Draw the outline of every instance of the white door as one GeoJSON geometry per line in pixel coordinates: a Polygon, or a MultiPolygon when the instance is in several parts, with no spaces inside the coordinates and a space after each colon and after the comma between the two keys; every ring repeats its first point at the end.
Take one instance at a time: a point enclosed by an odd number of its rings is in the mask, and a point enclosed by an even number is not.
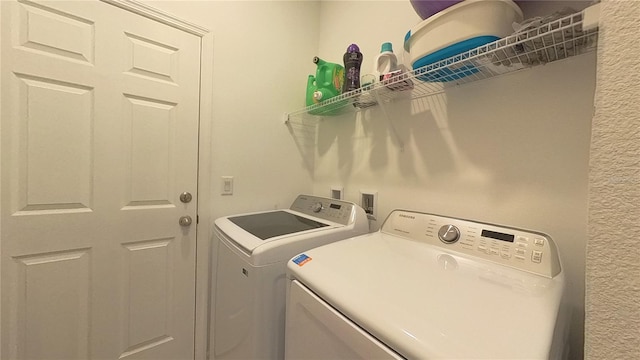
{"type": "Polygon", "coordinates": [[[200,38],[99,1],[38,1],[2,1],[1,175],[2,337],[1,359],[193,359],[194,336],[195,268],[200,38]],[[189,226],[179,226],[181,216],[190,216],[194,222],[189,226]],[[184,204],[179,197],[182,192],[190,192],[192,200],[184,204]]]}

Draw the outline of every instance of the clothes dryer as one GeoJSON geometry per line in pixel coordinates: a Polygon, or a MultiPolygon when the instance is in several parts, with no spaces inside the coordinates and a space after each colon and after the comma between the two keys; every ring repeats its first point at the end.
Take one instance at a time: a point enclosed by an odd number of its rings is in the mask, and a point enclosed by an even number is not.
{"type": "Polygon", "coordinates": [[[418,212],[395,210],[388,216],[380,231],[305,251],[288,261],[288,292],[286,322],[286,359],[556,359],[564,357],[565,330],[568,318],[563,306],[564,277],[557,249],[552,239],[543,233],[418,212]]]}
{"type": "Polygon", "coordinates": [[[284,355],[284,338],[286,287],[286,262],[294,255],[312,248],[347,238],[367,233],[369,228],[367,216],[363,209],[354,203],[308,195],[299,195],[289,209],[266,211],[223,217],[216,220],[213,231],[217,271],[212,287],[212,317],[210,347],[210,357],[217,360],[226,359],[282,359],[284,355]]]}

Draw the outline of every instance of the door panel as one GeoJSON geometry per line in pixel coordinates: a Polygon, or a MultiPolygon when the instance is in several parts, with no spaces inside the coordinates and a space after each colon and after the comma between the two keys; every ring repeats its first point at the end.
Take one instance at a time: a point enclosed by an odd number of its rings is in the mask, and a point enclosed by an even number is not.
{"type": "Polygon", "coordinates": [[[93,64],[95,47],[94,26],[93,21],[67,13],[57,11],[52,8],[25,1],[19,9],[20,22],[19,41],[18,46],[52,57],[59,57],[86,63],[93,64]],[[55,28],[55,32],[50,31],[55,28]]]}
{"type": "Polygon", "coordinates": [[[12,163],[17,165],[13,180],[18,186],[15,193],[13,211],[23,215],[53,213],[61,210],[74,211],[85,211],[91,209],[92,197],[92,149],[94,113],[93,108],[93,92],[90,87],[22,74],[15,74],[14,79],[19,99],[18,108],[18,116],[12,119],[15,130],[19,136],[17,149],[9,155],[13,156],[12,163]]]}
{"type": "Polygon", "coordinates": [[[126,176],[127,186],[125,190],[127,195],[126,207],[170,205],[173,187],[170,183],[175,166],[171,157],[171,149],[175,147],[176,119],[176,113],[175,108],[177,104],[125,95],[124,108],[125,129],[124,133],[125,145],[126,176]]]}
{"type": "Polygon", "coordinates": [[[153,80],[162,81],[172,84],[176,83],[177,74],[178,70],[176,66],[179,49],[167,44],[159,43],[153,40],[130,33],[124,33],[128,40],[127,45],[128,50],[127,54],[130,61],[128,65],[128,74],[149,78],[153,80]]]}
{"type": "Polygon", "coordinates": [[[39,254],[15,258],[18,278],[16,293],[19,294],[15,315],[20,320],[18,329],[19,343],[25,344],[19,348],[19,357],[29,359],[89,359],[90,301],[90,274],[91,256],[86,248],[72,251],[44,254],[39,254]],[[55,337],[50,334],[61,334],[55,337]],[[50,305],[55,301],[55,306],[50,305]]]}
{"type": "Polygon", "coordinates": [[[1,206],[2,306],[2,347],[0,355],[3,359],[52,358],[77,359],[193,359],[195,284],[195,226],[181,227],[177,220],[184,214],[196,219],[200,38],[99,1],[2,1],[2,133],[1,206]],[[192,192],[194,201],[186,204],[179,202],[179,193],[192,192]]]}
{"type": "Polygon", "coordinates": [[[128,281],[124,289],[124,303],[128,305],[125,312],[122,336],[126,348],[123,356],[127,356],[161,344],[173,340],[174,328],[170,314],[173,309],[172,303],[173,277],[170,271],[171,260],[175,247],[170,245],[176,239],[160,239],[148,241],[124,244],[126,257],[124,262],[125,272],[128,281]]]}

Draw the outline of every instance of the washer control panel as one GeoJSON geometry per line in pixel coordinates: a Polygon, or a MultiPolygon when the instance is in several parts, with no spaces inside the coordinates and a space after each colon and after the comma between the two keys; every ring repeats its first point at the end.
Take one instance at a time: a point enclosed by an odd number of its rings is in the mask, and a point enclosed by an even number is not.
{"type": "Polygon", "coordinates": [[[560,271],[560,261],[556,245],[548,235],[542,233],[526,230],[430,214],[399,210],[395,210],[388,216],[380,231],[416,241],[423,242],[452,251],[458,252],[551,278],[557,275],[560,271]]]}
{"type": "Polygon", "coordinates": [[[345,201],[320,197],[308,195],[299,195],[289,209],[296,211],[318,218],[338,223],[344,225],[348,225],[354,221],[359,207],[353,203],[345,201]]]}

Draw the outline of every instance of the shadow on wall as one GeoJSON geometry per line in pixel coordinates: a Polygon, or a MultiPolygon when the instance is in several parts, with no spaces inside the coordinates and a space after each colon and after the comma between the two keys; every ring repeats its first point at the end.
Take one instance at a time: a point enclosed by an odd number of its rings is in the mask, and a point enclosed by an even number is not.
{"type": "Polygon", "coordinates": [[[436,181],[440,178],[448,178],[470,168],[463,154],[459,149],[449,128],[447,113],[447,99],[445,94],[414,100],[405,99],[381,106],[374,107],[333,117],[326,117],[318,123],[317,134],[317,159],[337,157],[337,171],[340,175],[342,181],[347,181],[352,175],[364,172],[383,173],[392,172],[404,182],[421,183],[425,181],[436,181]]]}
{"type": "Polygon", "coordinates": [[[324,158],[337,160],[337,166],[335,170],[343,182],[361,173],[392,173],[392,178],[403,183],[424,184],[428,182],[439,182],[451,184],[452,177],[463,183],[491,180],[471,163],[457,142],[449,124],[447,95],[445,93],[415,100],[405,99],[392,103],[338,116],[325,118],[318,123],[317,146],[317,158],[322,162],[324,158]]]}
{"type": "MultiPolygon", "coordinates": [[[[481,85],[455,90],[459,93],[449,99],[449,125],[470,163],[479,168],[489,171],[494,191],[502,189],[515,191],[523,187],[554,196],[565,196],[576,191],[576,185],[583,185],[587,165],[590,137],[590,124],[592,108],[586,105],[576,109],[575,104],[585,104],[583,91],[577,95],[573,84],[564,84],[551,77],[537,77],[534,71],[519,74],[523,81],[495,81],[490,92],[478,91],[481,85]],[[521,84],[536,84],[528,88],[521,84]]],[[[548,71],[561,69],[549,67],[548,71]]],[[[584,76],[578,72],[577,77],[584,76]]]]}
{"type": "MultiPolygon", "coordinates": [[[[450,182],[452,177],[461,182],[478,181],[485,178],[481,171],[468,161],[466,155],[461,149],[449,123],[449,101],[446,92],[431,96],[410,101],[410,105],[399,103],[397,127],[399,136],[406,139],[415,156],[419,157],[419,162],[424,168],[428,180],[436,182],[443,181],[450,182]]],[[[417,161],[413,159],[403,159],[404,154],[399,154],[398,161],[400,173],[405,176],[416,177],[415,165],[417,161]]]]}
{"type": "Polygon", "coordinates": [[[305,144],[298,145],[307,160],[306,165],[318,181],[329,180],[344,183],[379,183],[400,188],[413,187],[426,191],[449,192],[458,196],[463,192],[499,204],[540,194],[550,198],[583,192],[581,188],[588,160],[592,106],[588,104],[583,82],[557,80],[583,77],[586,69],[592,69],[594,58],[587,58],[561,62],[503,77],[451,88],[439,94],[414,100],[405,99],[317,121],[305,144]]]}
{"type": "Polygon", "coordinates": [[[314,119],[303,118],[298,121],[290,121],[286,123],[289,132],[298,150],[302,157],[303,167],[311,174],[313,174],[315,166],[316,137],[317,121],[314,119]]]}
{"type": "MultiPolygon", "coordinates": [[[[533,190],[553,194],[563,194],[574,191],[574,174],[582,174],[587,160],[590,132],[590,126],[579,122],[590,120],[591,107],[576,108],[571,105],[583,103],[581,92],[574,99],[572,84],[558,82],[554,76],[539,77],[534,70],[518,74],[520,81],[504,81],[497,79],[450,89],[440,94],[419,99],[398,101],[385,105],[384,112],[379,106],[344,115],[326,118],[318,124],[317,155],[319,159],[337,157],[337,170],[343,181],[362,172],[377,174],[390,174],[390,178],[396,182],[421,184],[434,183],[450,188],[456,186],[475,191],[499,191],[501,198],[510,191],[533,190]],[[483,91],[491,81],[491,91],[483,91]],[[528,87],[521,84],[535,84],[528,87]]],[[[554,67],[550,64],[545,71],[567,71],[567,67],[554,67]]]]}

